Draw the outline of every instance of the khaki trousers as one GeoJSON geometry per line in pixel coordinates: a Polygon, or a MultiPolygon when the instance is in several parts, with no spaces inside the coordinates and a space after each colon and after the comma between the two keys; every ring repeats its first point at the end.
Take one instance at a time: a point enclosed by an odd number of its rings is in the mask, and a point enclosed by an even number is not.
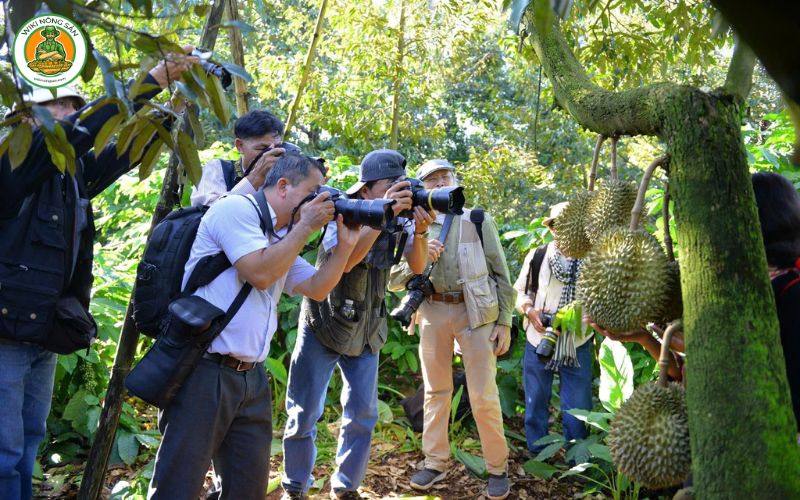
{"type": "Polygon", "coordinates": [[[449,304],[426,299],[419,308],[420,342],[419,350],[425,389],[422,447],[425,458],[425,467],[444,472],[450,460],[448,429],[453,390],[452,366],[454,339],[459,343],[465,368],[469,398],[473,415],[477,425],[484,458],[490,474],[502,474],[507,470],[508,448],[505,438],[498,389],[496,383],[496,358],[493,351],[494,347],[489,339],[495,324],[491,323],[473,330],[469,328],[465,303],[449,304]]]}

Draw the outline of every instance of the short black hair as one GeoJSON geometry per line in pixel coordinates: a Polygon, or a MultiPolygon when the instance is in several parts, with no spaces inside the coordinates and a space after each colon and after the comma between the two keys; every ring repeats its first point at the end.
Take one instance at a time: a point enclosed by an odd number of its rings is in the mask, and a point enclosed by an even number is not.
{"type": "Polygon", "coordinates": [[[276,185],[280,178],[287,178],[292,186],[296,186],[310,175],[311,169],[315,168],[321,172],[324,178],[326,170],[322,163],[315,159],[305,155],[297,153],[284,153],[279,158],[275,165],[269,171],[265,180],[264,187],[270,187],[276,185]]]}
{"type": "Polygon", "coordinates": [[[259,137],[268,134],[274,134],[283,135],[284,129],[284,123],[269,111],[257,110],[249,112],[235,121],[234,128],[234,134],[236,138],[243,139],[254,137],[259,137]]]}
{"type": "Polygon", "coordinates": [[[768,264],[775,267],[792,267],[800,255],[800,195],[792,183],[786,178],[776,173],[768,172],[759,172],[752,175],[752,182],[755,195],[768,264]]]}

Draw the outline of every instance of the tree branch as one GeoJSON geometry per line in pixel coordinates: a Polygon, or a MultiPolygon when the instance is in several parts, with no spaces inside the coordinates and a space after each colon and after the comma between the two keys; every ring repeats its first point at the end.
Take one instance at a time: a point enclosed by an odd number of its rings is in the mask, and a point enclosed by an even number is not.
{"type": "Polygon", "coordinates": [[[753,74],[756,60],[755,54],[743,40],[737,39],[734,50],[728,69],[724,89],[729,93],[742,100],[746,99],[751,90],[753,74]]]}

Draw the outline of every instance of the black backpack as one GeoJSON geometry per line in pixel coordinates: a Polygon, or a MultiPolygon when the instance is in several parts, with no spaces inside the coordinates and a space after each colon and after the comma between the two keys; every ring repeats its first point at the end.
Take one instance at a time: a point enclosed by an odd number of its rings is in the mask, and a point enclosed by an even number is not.
{"type": "MultiPolygon", "coordinates": [[[[198,288],[208,284],[232,265],[223,253],[205,257],[197,263],[184,289],[181,288],[186,262],[188,261],[201,219],[208,210],[209,206],[198,206],[178,209],[172,212],[155,227],[137,269],[136,281],[133,296],[133,317],[138,331],[150,337],[158,337],[168,313],[168,305],[181,294],[190,295],[198,288]]],[[[263,191],[258,191],[254,196],[263,214],[269,214],[263,191]]],[[[262,231],[267,232],[267,224],[271,225],[270,217],[259,216],[262,231]]]]}

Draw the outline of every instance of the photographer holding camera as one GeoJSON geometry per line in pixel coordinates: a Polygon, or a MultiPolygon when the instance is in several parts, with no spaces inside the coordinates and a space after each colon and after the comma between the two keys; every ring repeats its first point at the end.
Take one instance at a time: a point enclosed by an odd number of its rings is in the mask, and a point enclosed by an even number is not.
{"type": "MultiPolygon", "coordinates": [[[[505,257],[494,220],[486,215],[485,221],[475,217],[477,210],[465,210],[463,215],[439,212],[431,230],[433,238],[429,240],[429,259],[435,263],[429,273],[408,278],[410,273],[404,263],[392,271],[391,289],[400,289],[404,286],[409,290],[408,297],[417,292],[419,299],[411,299],[392,313],[393,317],[405,323],[413,312],[409,306],[419,304],[420,343],[419,350],[425,391],[422,448],[425,455],[424,469],[415,473],[410,480],[412,488],[426,490],[446,476],[450,459],[448,428],[453,387],[452,364],[454,341],[458,341],[463,358],[470,404],[476,422],[489,475],[487,496],[492,499],[504,498],[509,494],[510,484],[507,474],[508,449],[505,438],[498,389],[496,383],[496,356],[506,353],[510,344],[510,328],[516,291],[511,286],[505,257]]],[[[420,167],[418,175],[427,190],[447,189],[456,185],[454,167],[446,160],[430,160],[420,167]]]]}
{"type": "MultiPolygon", "coordinates": [[[[414,225],[402,217],[398,220],[407,227],[399,232],[380,231],[368,226],[362,228],[341,280],[326,298],[303,300],[297,338],[290,364],[286,403],[288,417],[283,439],[284,455],[283,498],[304,498],[313,481],[312,472],[316,458],[316,424],[323,412],[327,389],[334,369],[338,364],[343,380],[341,398],[343,413],[336,457],[337,467],[331,478],[331,498],[358,498],[357,490],[366,473],[372,432],[378,417],[377,383],[379,352],[386,340],[388,331],[384,299],[389,272],[399,248],[415,271],[422,271],[427,261],[427,227],[434,217],[420,206],[414,206],[410,183],[404,180],[406,159],[395,150],[381,149],[367,154],[360,165],[360,180],[347,190],[348,195],[366,201],[387,198],[395,201],[390,208],[395,216],[413,208],[414,225]]],[[[317,266],[323,266],[340,243],[336,228],[329,225],[318,254],[317,266]]]]}
{"type": "MultiPolygon", "coordinates": [[[[535,457],[545,446],[533,444],[548,433],[549,408],[554,373],[559,372],[561,408],[563,417],[564,436],[567,441],[585,438],[589,432],[583,423],[566,411],[575,408],[590,410],[592,406],[592,334],[577,339],[575,332],[553,330],[553,321],[558,310],[574,301],[576,281],[580,272],[581,261],[563,256],[554,241],[530,251],[525,260],[518,279],[514,285],[518,293],[516,307],[524,315],[527,340],[523,360],[523,379],[525,395],[525,426],[528,451],[535,457]]],[[[554,234],[557,230],[558,217],[567,205],[566,201],[551,207],[549,216],[542,223],[554,234]]]]}

